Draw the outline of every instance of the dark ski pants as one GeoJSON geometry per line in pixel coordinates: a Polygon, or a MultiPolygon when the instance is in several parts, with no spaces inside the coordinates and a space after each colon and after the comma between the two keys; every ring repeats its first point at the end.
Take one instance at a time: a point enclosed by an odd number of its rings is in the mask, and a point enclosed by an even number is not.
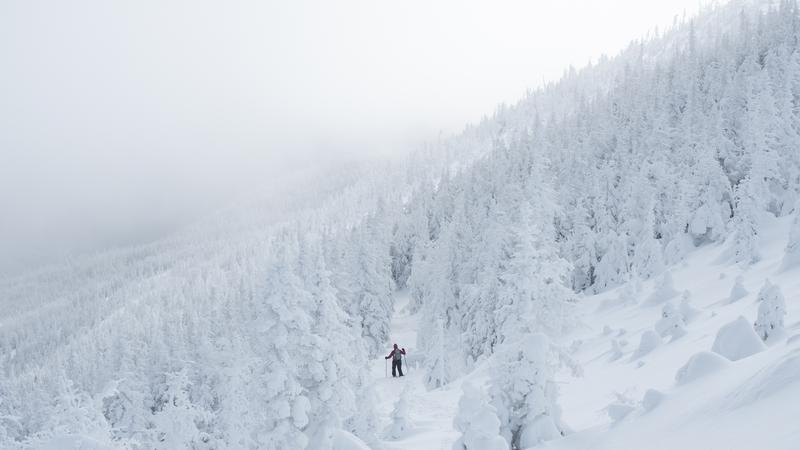
{"type": "Polygon", "coordinates": [[[392,365],[392,376],[395,377],[397,376],[396,371],[399,371],[399,376],[405,376],[403,375],[402,366],[402,360],[394,360],[393,358],[392,365]]]}

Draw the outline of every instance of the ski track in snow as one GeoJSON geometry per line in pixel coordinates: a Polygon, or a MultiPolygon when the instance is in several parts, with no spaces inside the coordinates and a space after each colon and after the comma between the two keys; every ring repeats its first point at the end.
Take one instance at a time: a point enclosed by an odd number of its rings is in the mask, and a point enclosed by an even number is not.
{"type": "MultiPolygon", "coordinates": [[[[404,363],[404,377],[392,378],[390,360],[379,361],[375,362],[372,372],[376,382],[375,386],[378,396],[382,427],[388,426],[395,401],[408,385],[410,416],[413,427],[405,436],[397,440],[384,440],[384,449],[413,449],[450,450],[460,434],[453,429],[452,421],[456,414],[458,399],[461,393],[459,383],[453,383],[442,389],[427,391],[423,379],[424,372],[422,367],[407,367],[404,363]]],[[[409,299],[407,293],[399,292],[396,299],[391,331],[391,342],[387,343],[385,353],[388,354],[393,343],[405,348],[409,356],[415,354],[418,320],[417,315],[409,315],[406,309],[409,299]]]]}

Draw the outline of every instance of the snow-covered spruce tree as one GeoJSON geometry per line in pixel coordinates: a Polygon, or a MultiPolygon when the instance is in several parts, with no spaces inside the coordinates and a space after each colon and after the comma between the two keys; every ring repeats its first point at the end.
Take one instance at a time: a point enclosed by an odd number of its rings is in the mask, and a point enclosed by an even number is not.
{"type": "Polygon", "coordinates": [[[499,345],[508,340],[515,340],[527,333],[534,331],[555,334],[559,334],[567,323],[568,310],[575,301],[574,294],[567,286],[572,266],[559,255],[554,225],[557,209],[547,171],[550,162],[534,153],[521,141],[510,148],[512,155],[511,163],[519,172],[504,186],[504,194],[498,206],[499,217],[505,224],[505,240],[501,241],[503,250],[498,262],[494,323],[496,328],[496,341],[499,345]]]}
{"type": "Polygon", "coordinates": [[[349,254],[347,260],[349,275],[353,280],[350,286],[348,311],[356,320],[360,320],[362,336],[366,342],[369,356],[374,356],[382,352],[383,344],[389,339],[389,324],[393,308],[393,290],[391,274],[391,262],[388,248],[383,245],[389,239],[384,224],[378,216],[367,219],[360,227],[352,231],[350,241],[352,248],[347,250],[349,254]]]}
{"type": "Polygon", "coordinates": [[[660,242],[654,236],[654,219],[652,211],[652,207],[649,203],[646,208],[647,212],[639,230],[635,235],[634,254],[631,262],[633,267],[632,273],[640,274],[643,279],[648,279],[661,273],[665,268],[664,263],[663,250],[660,242]]]}
{"type": "Polygon", "coordinates": [[[418,262],[416,258],[430,239],[430,234],[427,213],[428,203],[431,198],[430,183],[424,182],[422,186],[415,190],[411,200],[403,206],[402,212],[392,231],[392,241],[390,251],[392,262],[392,276],[398,289],[406,288],[413,268],[418,262]]]}
{"type": "Polygon", "coordinates": [[[756,209],[756,203],[753,198],[754,183],[747,179],[737,185],[736,194],[737,202],[735,215],[733,221],[733,231],[732,255],[734,261],[746,266],[759,261],[761,257],[759,247],[759,228],[758,217],[759,213],[756,209]]]}
{"type": "MultiPolygon", "coordinates": [[[[307,394],[310,406],[309,423],[305,431],[310,440],[307,448],[325,450],[331,448],[333,436],[336,430],[342,428],[344,420],[356,414],[371,414],[372,405],[357,405],[354,389],[359,383],[359,372],[367,359],[363,343],[352,320],[341,308],[330,280],[331,273],[326,266],[320,240],[313,235],[303,240],[300,261],[300,271],[315,304],[311,336],[299,338],[308,340],[308,347],[301,360],[302,368],[299,379],[307,394]]],[[[368,440],[372,436],[360,436],[368,440]]]]}
{"type": "Polygon", "coordinates": [[[455,236],[451,224],[443,224],[439,238],[431,247],[424,264],[419,267],[419,272],[415,266],[412,282],[415,290],[419,291],[426,300],[421,309],[421,329],[417,339],[417,344],[424,353],[425,385],[431,389],[443,386],[463,372],[463,362],[465,353],[462,347],[457,325],[449,312],[457,307],[457,283],[454,278],[457,274],[457,261],[455,236]]]}
{"type": "Polygon", "coordinates": [[[445,321],[439,318],[434,329],[436,332],[432,339],[428,340],[426,348],[425,371],[425,385],[430,389],[440,388],[458,376],[461,365],[457,363],[458,357],[459,351],[450,344],[453,340],[445,327],[445,321]]]}
{"type": "Polygon", "coordinates": [[[462,387],[463,393],[460,399],[458,412],[453,422],[454,428],[463,434],[453,445],[453,450],[509,450],[509,444],[500,434],[501,423],[493,406],[491,406],[489,397],[481,388],[470,382],[465,382],[462,387]]]}
{"type": "Polygon", "coordinates": [[[498,355],[498,361],[493,371],[490,388],[491,402],[496,409],[501,423],[501,434],[514,449],[524,449],[562,436],[564,431],[560,416],[561,412],[557,403],[558,389],[554,380],[557,361],[549,340],[545,335],[538,333],[526,336],[515,342],[508,342],[498,355]]]}
{"type": "Polygon", "coordinates": [[[781,336],[784,330],[784,318],[786,314],[786,306],[784,298],[779,286],[773,284],[768,280],[766,280],[758,295],[757,300],[759,304],[757,319],[754,324],[754,329],[762,339],[766,342],[781,336]]]}
{"type": "Polygon", "coordinates": [[[522,334],[535,330],[557,333],[561,331],[568,303],[574,301],[574,296],[565,285],[570,266],[558,255],[554,245],[548,241],[548,227],[533,221],[535,214],[529,204],[522,202],[519,207],[519,218],[510,235],[509,251],[510,257],[502,263],[499,279],[495,320],[500,338],[498,343],[516,339],[522,334]]]}
{"type": "Polygon", "coordinates": [[[258,332],[253,346],[257,359],[254,363],[252,399],[259,403],[249,406],[253,414],[243,419],[253,431],[249,436],[253,441],[245,445],[269,449],[292,448],[305,448],[309,441],[303,429],[308,425],[308,412],[310,402],[299,379],[302,369],[299,364],[301,356],[308,350],[307,338],[311,335],[313,322],[314,300],[310,293],[303,288],[303,282],[296,274],[298,245],[295,235],[287,232],[277,238],[272,246],[273,259],[268,270],[267,291],[258,315],[253,320],[258,332]]]}

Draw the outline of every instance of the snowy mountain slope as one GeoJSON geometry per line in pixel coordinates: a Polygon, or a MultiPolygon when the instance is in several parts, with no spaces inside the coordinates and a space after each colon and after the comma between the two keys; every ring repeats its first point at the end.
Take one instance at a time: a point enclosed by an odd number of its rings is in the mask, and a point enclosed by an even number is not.
{"type": "Polygon", "coordinates": [[[636,43],[620,55],[568,75],[452,138],[432,144],[401,163],[336,173],[266,202],[256,197],[172,237],[150,245],[102,253],[0,282],[0,446],[15,448],[59,447],[75,440],[99,448],[393,448],[519,449],[539,445],[560,448],[634,448],[665,444],[707,449],[760,442],[777,449],[788,448],[797,431],[785,416],[767,420],[766,409],[788,413],[796,396],[800,227],[800,15],[795,2],[736,2],[714,8],[663,33],[636,43]],[[386,379],[381,358],[394,340],[410,350],[411,372],[401,380],[386,379]],[[403,428],[406,414],[415,428],[389,440],[385,427],[403,428]]]}
{"type": "MultiPolygon", "coordinates": [[[[281,392],[295,399],[298,423],[304,423],[303,403],[311,401],[309,414],[332,415],[309,394],[315,389],[327,398],[325,404],[337,409],[339,420],[351,420],[356,404],[365,400],[347,397],[361,382],[365,359],[361,340],[345,319],[340,300],[331,300],[330,273],[321,260],[320,236],[305,232],[297,243],[299,224],[312,230],[317,223],[340,223],[337,229],[328,226],[328,234],[347,232],[367,214],[387,191],[375,188],[372,176],[391,180],[380,168],[371,168],[371,177],[354,170],[356,177],[345,180],[337,172],[329,183],[336,188],[324,194],[325,178],[295,189],[290,195],[228,210],[179,234],[151,244],[92,255],[0,281],[0,447],[24,448],[90,439],[100,447],[186,446],[216,448],[286,445],[291,431],[268,433],[283,417],[281,392]],[[325,372],[330,376],[317,376],[315,364],[329,339],[351,350],[325,372]],[[279,361],[297,363],[317,378],[305,381],[286,377],[286,371],[274,365],[279,361]],[[284,333],[303,342],[279,355],[269,350],[271,345],[279,345],[284,333]],[[290,283],[294,276],[311,285],[305,290],[290,283]],[[236,441],[239,429],[254,433],[236,441]],[[336,388],[343,397],[337,398],[324,392],[336,388]],[[306,383],[302,397],[296,383],[306,383]],[[270,408],[278,419],[270,425],[270,408]],[[295,358],[301,354],[309,355],[304,363],[295,358]],[[266,430],[261,437],[255,433],[259,426],[266,430]]],[[[295,445],[309,438],[297,431],[295,445]]],[[[351,431],[363,426],[355,423],[346,426],[351,431]]],[[[351,250],[369,253],[354,245],[351,250]]]]}
{"type": "MultiPolygon", "coordinates": [[[[561,403],[565,420],[577,431],[574,435],[552,443],[548,448],[568,449],[671,448],[704,449],[797,448],[800,426],[792,419],[800,396],[800,309],[800,271],[779,271],[790,221],[786,218],[763,227],[763,234],[769,237],[762,247],[764,260],[744,270],[736,264],[716,263],[725,245],[708,246],[695,251],[672,271],[676,291],[689,291],[690,304],[698,311],[686,326],[686,335],[673,341],[668,340],[642,357],[632,358],[643,332],[652,328],[660,317],[661,306],[643,306],[654,287],[655,282],[646,282],[628,304],[606,308],[603,303],[616,300],[625,288],[584,299],[582,303],[584,328],[568,337],[580,341],[575,357],[582,363],[585,373],[582,379],[563,379],[561,403]],[[676,374],[697,352],[711,351],[719,328],[743,315],[751,325],[757,317],[756,296],[767,278],[780,287],[787,301],[787,334],[770,344],[764,351],[728,364],[722,369],[685,384],[676,383],[676,374]],[[736,277],[741,274],[750,294],[734,303],[728,303],[729,293],[736,277]],[[663,399],[649,411],[640,403],[650,388],[663,393],[663,399]],[[627,416],[613,420],[605,409],[615,403],[634,407],[627,416]],[[613,355],[612,342],[626,340],[620,355],[613,355]]],[[[669,300],[678,307],[679,295],[669,300]]]]}
{"type": "MultiPolygon", "coordinates": [[[[575,377],[567,371],[559,373],[560,402],[564,420],[571,430],[565,438],[549,442],[540,448],[571,450],[586,449],[753,449],[795,449],[800,441],[800,424],[794,420],[800,395],[800,267],[785,271],[780,270],[792,218],[786,218],[764,225],[763,261],[744,269],[736,264],[717,262],[730,244],[709,245],[693,252],[671,270],[676,295],[662,304],[650,305],[647,301],[657,287],[657,281],[635,282],[601,294],[582,297],[579,308],[580,326],[559,340],[562,345],[575,349],[573,356],[583,368],[583,376],[575,377]],[[743,315],[751,328],[757,314],[756,296],[767,278],[780,287],[787,301],[787,333],[755,355],[724,363],[724,367],[682,384],[676,381],[677,372],[697,353],[711,350],[719,329],[743,315]],[[669,337],[643,356],[635,357],[643,333],[654,328],[665,303],[680,304],[684,290],[695,313],[686,326],[686,334],[672,341],[669,337]],[[748,295],[732,303],[728,302],[731,288],[740,274],[748,295]],[[614,355],[614,341],[623,342],[620,354],[614,355]]],[[[426,391],[418,370],[406,380],[383,379],[381,368],[376,365],[372,374],[379,379],[384,423],[388,423],[394,398],[409,384],[410,420],[418,426],[399,440],[388,440],[386,448],[448,449],[459,433],[452,426],[464,383],[488,384],[494,359],[490,357],[468,374],[439,389],[426,391]]],[[[414,338],[418,325],[404,313],[396,314],[392,334],[401,344],[414,338]]],[[[406,346],[412,354],[417,348],[406,346]]]]}

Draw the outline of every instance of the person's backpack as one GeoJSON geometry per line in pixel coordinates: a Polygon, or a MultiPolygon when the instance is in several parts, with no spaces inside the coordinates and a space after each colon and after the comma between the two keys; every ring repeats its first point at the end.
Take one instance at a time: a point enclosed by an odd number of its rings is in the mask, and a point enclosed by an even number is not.
{"type": "Polygon", "coordinates": [[[400,361],[402,358],[402,354],[400,349],[399,348],[394,351],[393,360],[396,361],[400,361]]]}

